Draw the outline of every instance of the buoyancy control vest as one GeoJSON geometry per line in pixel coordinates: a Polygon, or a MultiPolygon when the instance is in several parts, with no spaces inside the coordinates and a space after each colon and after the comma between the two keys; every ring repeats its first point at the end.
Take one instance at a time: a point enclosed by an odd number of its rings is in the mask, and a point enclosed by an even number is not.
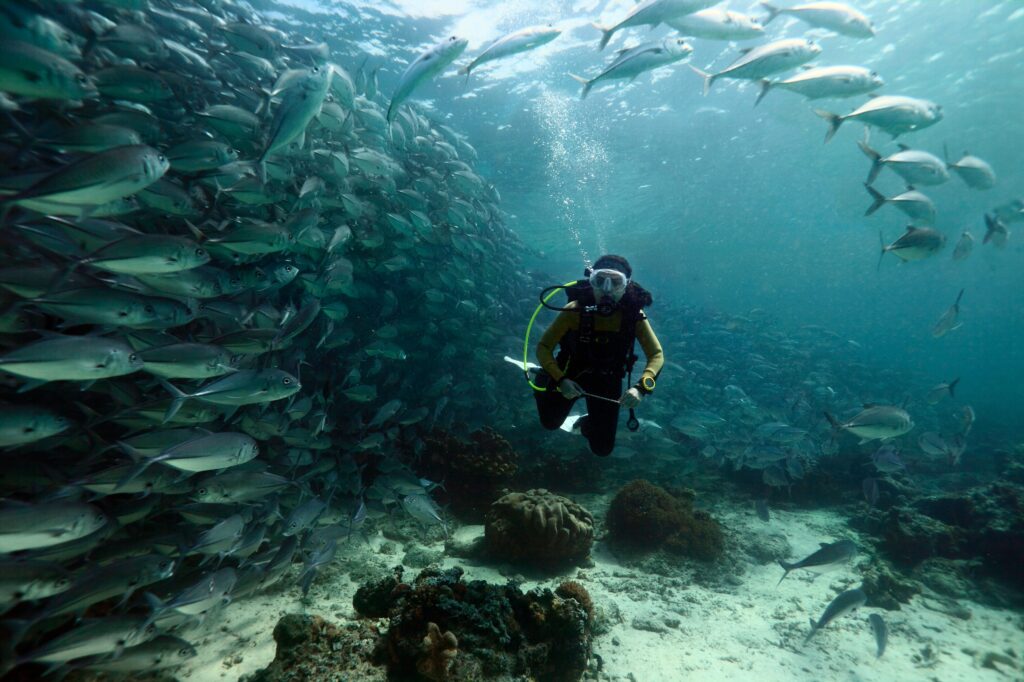
{"type": "Polygon", "coordinates": [[[633,365],[638,358],[635,352],[636,324],[647,317],[642,309],[652,303],[651,294],[635,283],[631,283],[620,301],[609,312],[596,300],[593,289],[585,279],[565,289],[569,302],[576,302],[580,317],[578,329],[567,332],[560,341],[560,347],[556,360],[559,366],[571,377],[586,371],[603,376],[621,378],[632,372],[633,365]],[[598,330],[595,324],[597,316],[607,316],[621,311],[621,320],[618,330],[598,330]]]}

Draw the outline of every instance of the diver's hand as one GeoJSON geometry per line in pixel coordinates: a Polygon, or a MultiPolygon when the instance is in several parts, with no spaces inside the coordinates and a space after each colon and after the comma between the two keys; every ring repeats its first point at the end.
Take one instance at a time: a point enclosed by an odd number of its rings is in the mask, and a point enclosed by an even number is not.
{"type": "Polygon", "coordinates": [[[567,399],[571,400],[582,396],[584,392],[582,388],[579,384],[572,380],[564,377],[558,384],[558,391],[567,399]]]}
{"type": "Polygon", "coordinates": [[[621,406],[630,409],[636,407],[641,400],[641,395],[638,389],[634,387],[631,387],[623,393],[619,400],[621,406]]]}

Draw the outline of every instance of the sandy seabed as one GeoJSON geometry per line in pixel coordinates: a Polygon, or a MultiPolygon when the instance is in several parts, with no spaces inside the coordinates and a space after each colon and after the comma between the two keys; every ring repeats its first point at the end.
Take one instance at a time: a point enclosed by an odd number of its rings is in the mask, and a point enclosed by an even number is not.
{"type": "MultiPolygon", "coordinates": [[[[960,617],[933,610],[938,596],[924,592],[896,611],[864,607],[829,624],[804,646],[810,618],[817,619],[833,596],[859,585],[856,563],[816,577],[807,571],[794,571],[779,585],[782,570],[777,564],[744,562],[734,577],[709,587],[670,576],[656,575],[622,564],[601,541],[593,550],[594,566],[539,580],[525,579],[521,588],[553,587],[570,577],[584,585],[609,621],[607,631],[595,638],[593,649],[602,680],[667,681],[757,680],[761,682],[790,682],[794,680],[982,682],[986,680],[1023,680],[1024,615],[963,600],[958,603],[960,617]],[[876,658],[875,638],[866,617],[879,612],[889,626],[889,642],[883,657],[876,658]],[[1016,660],[1018,668],[981,665],[992,652],[1016,660]]],[[[234,603],[183,635],[195,642],[199,655],[177,671],[177,677],[195,682],[229,681],[267,666],[276,654],[272,633],[279,617],[292,612],[319,615],[338,624],[357,619],[351,600],[359,585],[349,577],[351,571],[370,564],[383,572],[396,565],[415,542],[405,547],[377,532],[364,541],[354,539],[340,548],[335,562],[318,578],[305,599],[293,579],[267,593],[234,603]]],[[[846,537],[857,539],[842,516],[833,511],[774,511],[770,523],[761,522],[746,505],[714,505],[713,512],[731,536],[744,535],[747,542],[788,540],[794,560],[815,551],[820,542],[846,537]]],[[[443,567],[462,566],[467,580],[508,581],[509,572],[446,556],[443,567]]],[[[611,496],[573,495],[601,519],[611,496]]],[[[483,532],[483,526],[462,526],[456,533],[461,541],[483,532]]],[[[406,567],[406,580],[413,578],[422,567],[406,567]]],[[[444,545],[439,542],[426,548],[438,552],[444,545]]]]}

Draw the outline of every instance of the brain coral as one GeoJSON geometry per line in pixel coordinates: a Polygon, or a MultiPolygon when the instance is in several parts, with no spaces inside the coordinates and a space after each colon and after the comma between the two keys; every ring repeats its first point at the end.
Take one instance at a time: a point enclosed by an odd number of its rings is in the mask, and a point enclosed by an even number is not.
{"type": "Polygon", "coordinates": [[[593,541],[594,527],[592,514],[578,504],[567,498],[553,494],[544,489],[535,489],[522,493],[510,493],[495,501],[486,515],[485,524],[485,538],[488,551],[495,557],[506,560],[541,565],[578,562],[588,555],[593,541]]]}

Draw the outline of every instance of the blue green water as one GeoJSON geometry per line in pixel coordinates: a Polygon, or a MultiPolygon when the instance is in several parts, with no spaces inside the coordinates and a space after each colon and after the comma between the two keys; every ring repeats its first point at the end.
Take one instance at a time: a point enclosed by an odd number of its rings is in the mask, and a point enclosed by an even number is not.
{"type": "MultiPolygon", "coordinates": [[[[666,27],[621,30],[606,53],[598,53],[592,21],[623,16],[630,2],[299,3],[282,11],[305,19],[337,17],[338,34],[324,35],[343,53],[369,49],[386,95],[408,61],[427,44],[452,32],[470,39],[466,59],[499,35],[529,25],[551,23],[565,32],[552,44],[479,70],[467,84],[451,70],[419,94],[438,117],[465,134],[479,153],[479,171],[500,190],[510,226],[545,257],[526,261],[561,280],[578,275],[584,261],[607,251],[624,253],[655,297],[738,314],[761,308],[786,330],[809,324],[824,326],[861,345],[864,360],[882,370],[906,368],[937,383],[959,377],[962,399],[975,406],[980,424],[1008,428],[1020,422],[1020,387],[1024,372],[1020,294],[1024,285],[1020,242],[1012,237],[1005,251],[981,245],[986,211],[1024,194],[1024,121],[1014,113],[1024,95],[1024,15],[1018,2],[940,0],[925,2],[878,1],[857,4],[875,23],[877,34],[871,41],[848,38],[784,18],[767,26],[767,39],[809,35],[824,48],[815,65],[854,64],[874,68],[887,82],[880,92],[923,97],[943,105],[944,120],[898,140],[941,156],[945,144],[953,155],[968,150],[990,162],[1000,178],[994,190],[969,190],[956,176],[943,186],[924,189],[938,207],[937,228],[948,237],[947,249],[932,260],[901,265],[888,255],[876,273],[880,229],[891,242],[909,221],[890,206],[865,219],[870,200],[862,185],[870,163],[855,146],[864,126],[848,122],[830,144],[822,145],[826,124],[811,112],[817,106],[844,114],[865,99],[808,101],[791,92],[774,91],[755,109],[756,85],[724,80],[702,98],[699,78],[683,62],[640,77],[633,84],[599,87],[582,103],[569,72],[595,75],[612,50],[670,35],[666,27]],[[966,288],[961,314],[964,327],[941,339],[931,339],[930,328],[962,288],[966,288]],[[977,247],[967,262],[951,262],[952,248],[963,230],[971,230],[977,247]]],[[[738,45],[695,38],[691,64],[721,69],[734,59],[738,45]]],[[[899,177],[886,170],[875,184],[887,195],[903,188],[899,177]]],[[[877,129],[871,143],[883,151],[897,150],[877,129]]],[[[749,10],[745,3],[729,3],[730,9],[749,10]]]]}

